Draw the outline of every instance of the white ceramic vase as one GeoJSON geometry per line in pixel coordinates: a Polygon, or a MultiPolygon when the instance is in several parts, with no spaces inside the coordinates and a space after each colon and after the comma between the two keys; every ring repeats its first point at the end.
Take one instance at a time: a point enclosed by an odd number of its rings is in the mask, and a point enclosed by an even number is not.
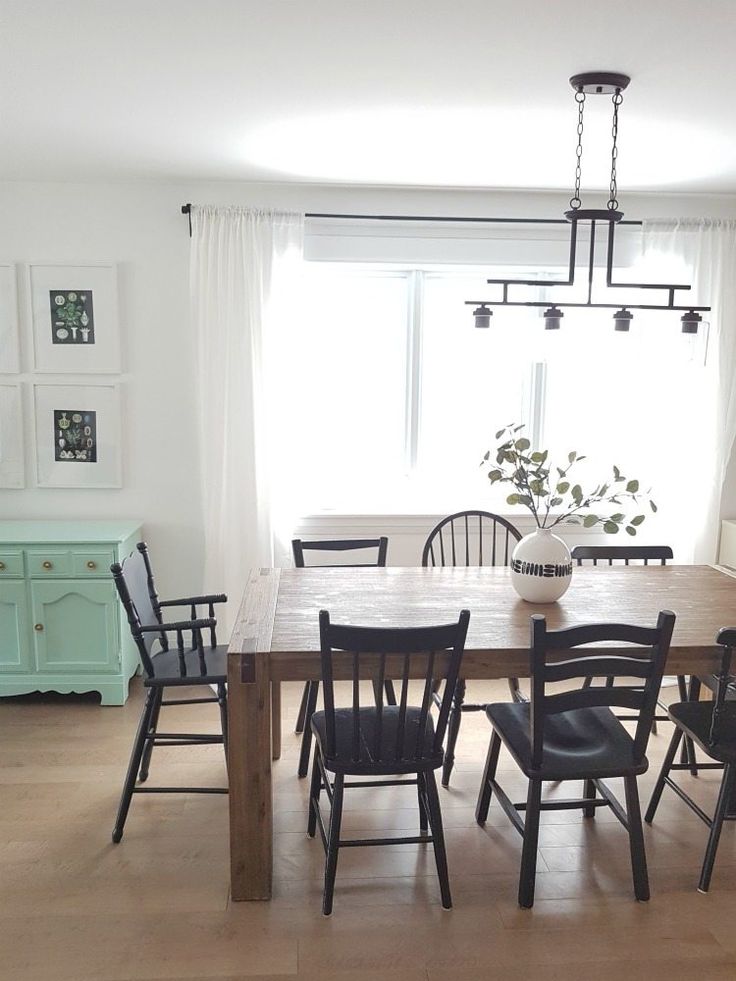
{"type": "Polygon", "coordinates": [[[539,528],[519,541],[512,554],[511,563],[511,581],[518,595],[526,601],[538,603],[551,603],[559,599],[566,591],[571,581],[573,565],[570,552],[564,541],[552,533],[550,529],[539,528]]]}

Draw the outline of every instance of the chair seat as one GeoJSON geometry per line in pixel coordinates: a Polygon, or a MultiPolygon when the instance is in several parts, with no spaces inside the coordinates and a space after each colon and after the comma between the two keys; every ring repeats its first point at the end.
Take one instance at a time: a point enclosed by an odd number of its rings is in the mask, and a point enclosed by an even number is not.
{"type": "Polygon", "coordinates": [[[736,762],[736,702],[732,701],[724,703],[722,728],[729,733],[732,738],[722,739],[715,745],[708,744],[712,720],[713,702],[694,702],[675,703],[669,707],[668,713],[673,722],[696,742],[707,755],[719,762],[728,763],[736,762]]]}
{"type": "Polygon", "coordinates": [[[184,651],[184,658],[186,669],[186,676],[182,677],[179,650],[173,649],[157,653],[152,659],[155,672],[155,677],[145,678],[144,683],[146,687],[177,685],[182,686],[204,684],[221,684],[227,682],[227,657],[228,645],[219,645],[215,648],[205,647],[204,651],[207,673],[202,675],[197,650],[189,648],[184,651]]]}
{"type": "Polygon", "coordinates": [[[542,768],[532,768],[532,750],[530,736],[530,703],[494,703],[486,707],[486,714],[494,728],[522,770],[526,775],[548,780],[588,779],[634,775],[646,772],[648,765],[647,759],[634,763],[634,741],[608,707],[583,708],[548,716],[544,723],[544,747],[542,768]]]}
{"type": "Polygon", "coordinates": [[[368,707],[359,709],[360,734],[357,761],[353,757],[354,728],[353,724],[354,714],[352,708],[336,708],[335,713],[336,735],[336,753],[334,757],[327,757],[326,720],[325,711],[314,712],[311,719],[311,728],[318,742],[326,768],[335,772],[358,774],[364,773],[381,774],[415,773],[422,770],[435,769],[442,765],[444,755],[441,747],[436,753],[433,749],[435,733],[432,715],[427,718],[421,760],[404,758],[417,756],[417,738],[420,727],[421,708],[407,706],[403,736],[399,741],[399,722],[400,710],[398,706],[384,706],[381,719],[380,745],[376,753],[376,741],[378,713],[375,708],[368,707]]]}

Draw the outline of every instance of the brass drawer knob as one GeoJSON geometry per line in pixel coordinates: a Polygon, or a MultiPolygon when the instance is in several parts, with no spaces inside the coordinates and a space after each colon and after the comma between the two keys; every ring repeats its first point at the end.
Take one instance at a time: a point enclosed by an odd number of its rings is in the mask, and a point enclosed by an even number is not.
{"type": "Polygon", "coordinates": [[[4,562],[0,561],[0,571],[1,571],[5,570],[6,566],[4,562]]]}
{"type": "Polygon", "coordinates": [[[47,570],[53,569],[53,565],[51,561],[47,560],[42,563],[43,568],[47,570]]]}
{"type": "Polygon", "coordinates": [[[89,560],[86,564],[88,569],[93,570],[97,568],[97,565],[95,561],[89,560]]]}
{"type": "Polygon", "coordinates": [[[43,624],[37,622],[34,626],[34,630],[38,632],[40,632],[44,630],[43,624]]]}

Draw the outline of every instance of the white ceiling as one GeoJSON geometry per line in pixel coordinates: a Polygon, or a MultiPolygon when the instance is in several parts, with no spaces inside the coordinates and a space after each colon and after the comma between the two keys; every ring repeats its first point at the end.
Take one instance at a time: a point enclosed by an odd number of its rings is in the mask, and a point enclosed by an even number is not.
{"type": "MultiPolygon", "coordinates": [[[[622,71],[633,76],[621,110],[619,172],[620,189],[736,193],[736,4],[731,0],[577,0],[455,0],[58,0],[1,0],[0,32],[4,40],[0,61],[0,178],[12,180],[194,179],[489,188],[568,188],[573,177],[576,111],[569,75],[591,69],[622,71]]],[[[607,186],[610,122],[609,96],[588,98],[582,187],[607,186]]]]}

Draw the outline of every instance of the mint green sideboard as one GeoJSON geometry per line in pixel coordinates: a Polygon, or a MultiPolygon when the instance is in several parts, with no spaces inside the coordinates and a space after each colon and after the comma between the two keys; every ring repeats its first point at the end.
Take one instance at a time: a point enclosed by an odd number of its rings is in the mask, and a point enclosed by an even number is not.
{"type": "Polygon", "coordinates": [[[0,697],[39,691],[53,691],[62,693],[98,691],[103,705],[123,705],[127,699],[129,680],[140,664],[110,572],[110,563],[124,559],[141,539],[142,528],[138,523],[117,521],[0,521],[0,697]]]}

